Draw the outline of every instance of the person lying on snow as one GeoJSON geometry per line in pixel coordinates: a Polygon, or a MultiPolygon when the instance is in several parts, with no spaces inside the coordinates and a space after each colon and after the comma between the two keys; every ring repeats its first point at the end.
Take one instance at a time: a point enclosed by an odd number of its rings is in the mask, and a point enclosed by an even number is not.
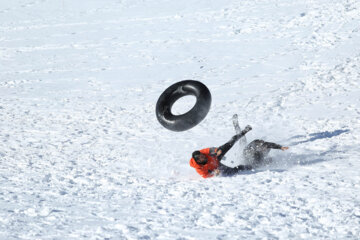
{"type": "Polygon", "coordinates": [[[241,133],[233,136],[228,142],[221,146],[217,148],[213,147],[200,150],[192,152],[192,157],[190,161],[190,166],[194,168],[203,178],[207,178],[219,175],[224,176],[232,176],[240,171],[253,169],[254,166],[261,163],[268,154],[271,149],[280,149],[284,151],[288,149],[288,147],[284,147],[278,144],[263,141],[258,139],[253,141],[245,148],[243,153],[245,158],[250,162],[254,164],[250,165],[240,165],[232,168],[225,165],[220,162],[224,156],[233,146],[236,142],[248,132],[252,129],[248,124],[241,133]]]}

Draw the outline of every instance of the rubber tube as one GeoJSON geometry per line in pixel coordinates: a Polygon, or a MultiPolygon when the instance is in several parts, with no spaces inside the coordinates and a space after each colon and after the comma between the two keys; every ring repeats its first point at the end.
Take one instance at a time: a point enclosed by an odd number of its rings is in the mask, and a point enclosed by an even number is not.
{"type": "Polygon", "coordinates": [[[198,81],[192,80],[185,80],[176,83],[167,88],[160,96],[157,102],[156,107],[156,114],[157,118],[161,125],[170,130],[178,132],[187,130],[192,128],[201,122],[205,118],[208,113],[210,109],[211,103],[211,94],[208,88],[202,83],[198,81]],[[192,95],[196,97],[196,102],[194,106],[191,110],[186,113],[179,115],[172,115],[171,109],[174,103],[180,98],[188,95],[192,95]]]}

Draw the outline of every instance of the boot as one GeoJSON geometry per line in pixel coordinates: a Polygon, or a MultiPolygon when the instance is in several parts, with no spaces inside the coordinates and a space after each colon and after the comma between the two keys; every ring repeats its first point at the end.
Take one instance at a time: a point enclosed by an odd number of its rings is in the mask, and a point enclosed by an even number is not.
{"type": "Polygon", "coordinates": [[[248,125],[244,128],[245,129],[241,131],[241,134],[244,135],[251,130],[252,130],[252,127],[249,125],[248,125]]]}

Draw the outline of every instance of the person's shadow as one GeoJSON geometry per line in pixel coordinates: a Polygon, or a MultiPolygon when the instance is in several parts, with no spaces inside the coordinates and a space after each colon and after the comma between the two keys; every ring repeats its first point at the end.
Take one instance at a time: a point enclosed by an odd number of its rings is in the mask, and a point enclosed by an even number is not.
{"type": "Polygon", "coordinates": [[[317,140],[327,138],[331,138],[340,135],[344,133],[350,132],[350,130],[348,129],[339,129],[341,130],[336,130],[331,132],[327,131],[324,132],[314,133],[307,135],[300,135],[294,136],[287,140],[290,141],[294,140],[296,141],[291,143],[287,146],[294,146],[305,143],[310,142],[316,141],[317,140]],[[308,138],[304,140],[296,140],[302,138],[308,138]]]}

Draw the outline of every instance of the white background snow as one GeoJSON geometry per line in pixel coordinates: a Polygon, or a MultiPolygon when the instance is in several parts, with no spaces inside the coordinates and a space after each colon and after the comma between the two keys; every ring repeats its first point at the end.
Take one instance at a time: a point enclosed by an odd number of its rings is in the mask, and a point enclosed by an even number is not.
{"type": "MultiPolygon", "coordinates": [[[[317,239],[360,239],[360,2],[356,0],[243,0],[189,0],[181,1],[159,0],[58,0],[0,0],[0,239],[317,239]],[[247,136],[248,141],[259,138],[291,147],[287,152],[272,150],[271,155],[275,162],[254,171],[246,171],[234,177],[203,179],[188,164],[193,150],[224,144],[235,133],[230,118],[237,112],[241,126],[252,125],[253,129],[247,136]],[[186,132],[170,132],[158,123],[155,114],[155,104],[161,93],[170,85],[183,79],[196,79],[207,85],[213,96],[210,113],[199,125],[186,132]]],[[[188,96],[175,104],[173,111],[179,113],[188,111],[196,101],[188,96]]],[[[239,148],[235,146],[229,153],[227,159],[229,166],[241,163],[239,148]]]]}

